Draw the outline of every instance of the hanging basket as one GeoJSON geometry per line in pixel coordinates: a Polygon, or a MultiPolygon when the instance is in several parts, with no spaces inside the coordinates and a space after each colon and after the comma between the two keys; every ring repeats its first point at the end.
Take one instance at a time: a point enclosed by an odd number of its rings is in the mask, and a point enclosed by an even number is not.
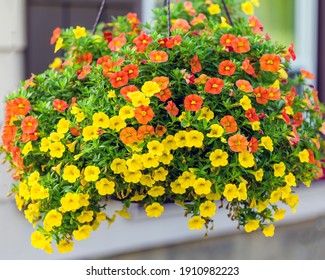
{"type": "Polygon", "coordinates": [[[2,131],[3,151],[12,168],[13,176],[16,181],[12,189],[18,208],[36,228],[31,237],[32,245],[49,253],[53,251],[52,246],[56,243],[59,253],[72,251],[73,241],[85,239],[105,220],[111,223],[117,214],[126,218],[131,217],[127,210],[132,202],[141,205],[149,218],[157,218],[163,214],[166,204],[172,202],[183,208],[190,230],[208,229],[219,206],[226,206],[229,216],[248,232],[260,229],[266,237],[274,234],[274,222],[283,218],[288,207],[294,211],[300,200],[295,192],[300,182],[308,186],[321,175],[321,165],[323,142],[319,132],[325,129],[322,118],[323,106],[318,99],[316,89],[308,85],[314,76],[305,69],[291,77],[288,72],[295,57],[293,45],[287,47],[271,41],[256,17],[245,15],[252,12],[253,4],[247,1],[197,1],[175,2],[170,8],[155,9],[155,19],[151,24],[141,25],[137,15],[132,13],[115,19],[110,24],[100,24],[92,33],[81,27],[54,30],[51,42],[56,50],[64,49],[64,56],[56,59],[43,74],[34,75],[6,99],[5,124],[2,131]],[[123,206],[114,213],[105,213],[105,207],[111,199],[120,200],[123,206]]]}

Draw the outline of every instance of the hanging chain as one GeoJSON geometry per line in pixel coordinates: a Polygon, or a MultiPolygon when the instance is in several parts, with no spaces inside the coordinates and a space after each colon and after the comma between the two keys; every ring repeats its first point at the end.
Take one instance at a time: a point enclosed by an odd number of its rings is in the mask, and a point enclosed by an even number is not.
{"type": "Polygon", "coordinates": [[[100,5],[99,11],[97,15],[96,20],[93,27],[92,34],[94,34],[99,23],[99,21],[102,15],[106,0],[102,0],[101,7],[100,5]]]}
{"type": "Polygon", "coordinates": [[[231,26],[233,26],[233,23],[228,9],[226,5],[224,0],[222,0],[223,5],[227,15],[227,17],[231,26]]]}
{"type": "Polygon", "coordinates": [[[170,0],[165,1],[167,0],[164,1],[167,2],[167,10],[168,26],[168,39],[170,38],[171,34],[171,15],[170,4],[170,0]]]}

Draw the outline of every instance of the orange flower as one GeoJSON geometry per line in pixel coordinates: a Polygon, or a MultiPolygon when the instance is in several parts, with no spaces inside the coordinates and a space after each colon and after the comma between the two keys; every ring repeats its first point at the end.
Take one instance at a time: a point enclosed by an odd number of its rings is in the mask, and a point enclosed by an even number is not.
{"type": "Polygon", "coordinates": [[[111,85],[115,88],[118,88],[123,86],[127,84],[128,82],[128,75],[127,73],[123,71],[118,71],[120,72],[116,72],[111,75],[110,80],[111,85]]]}
{"type": "Polygon", "coordinates": [[[242,64],[242,69],[247,73],[250,75],[255,75],[255,71],[253,67],[250,63],[250,60],[247,58],[246,57],[242,64]]]}
{"type": "Polygon", "coordinates": [[[137,51],[141,53],[145,52],[145,51],[150,43],[152,42],[152,38],[151,37],[147,35],[145,31],[141,31],[140,35],[133,40],[133,44],[134,42],[136,45],[137,51]]]}
{"type": "Polygon", "coordinates": [[[165,107],[168,113],[170,113],[173,117],[174,115],[174,117],[178,115],[179,111],[178,107],[176,105],[173,101],[169,100],[171,101],[168,101],[167,106],[165,107]]]}
{"type": "Polygon", "coordinates": [[[19,140],[23,142],[24,143],[28,142],[29,141],[35,141],[37,140],[39,136],[39,132],[36,130],[35,132],[31,133],[23,133],[20,138],[19,140]]]}
{"type": "Polygon", "coordinates": [[[301,126],[303,122],[303,116],[302,112],[298,112],[294,115],[293,120],[293,125],[295,125],[297,127],[301,126]]]}
{"type": "Polygon", "coordinates": [[[138,18],[136,13],[133,13],[129,12],[126,17],[129,23],[131,23],[133,25],[137,25],[141,23],[139,19],[138,18]]]}
{"type": "Polygon", "coordinates": [[[187,20],[183,19],[177,19],[172,26],[170,30],[170,31],[179,30],[183,32],[184,33],[188,32],[191,27],[187,20]]]}
{"type": "Polygon", "coordinates": [[[157,125],[155,129],[155,134],[159,137],[163,136],[167,131],[166,127],[162,125],[157,125]]]}
{"type": "Polygon", "coordinates": [[[172,95],[172,93],[169,88],[164,88],[166,89],[162,90],[159,92],[155,94],[159,99],[160,101],[164,102],[168,100],[172,95]]]}
{"type": "Polygon", "coordinates": [[[149,57],[152,62],[158,63],[162,63],[167,61],[168,59],[168,54],[164,51],[160,51],[154,50],[149,53],[149,57]]]}
{"type": "Polygon", "coordinates": [[[115,71],[115,67],[117,66],[117,63],[112,61],[106,61],[108,62],[103,62],[102,66],[103,70],[103,75],[108,78],[110,78],[115,71]]]}
{"type": "Polygon", "coordinates": [[[55,110],[59,111],[60,112],[64,112],[68,107],[68,106],[67,102],[63,101],[65,100],[55,99],[52,104],[55,110]]]}
{"type": "Polygon", "coordinates": [[[258,140],[256,138],[252,137],[248,144],[248,148],[250,153],[254,153],[257,152],[258,148],[258,140]]]}
{"type": "Polygon", "coordinates": [[[152,79],[152,81],[157,83],[160,87],[161,90],[163,90],[167,88],[169,82],[169,78],[164,76],[160,76],[158,77],[154,77],[156,78],[152,79]]]}
{"type": "Polygon", "coordinates": [[[132,127],[127,127],[123,129],[122,129],[119,136],[122,142],[126,145],[136,142],[138,140],[137,135],[137,131],[132,127]]]}
{"type": "Polygon", "coordinates": [[[252,92],[253,90],[253,89],[250,83],[248,82],[250,81],[244,80],[237,80],[236,82],[236,86],[241,90],[245,92],[252,92]]]}
{"type": "Polygon", "coordinates": [[[21,124],[21,126],[23,133],[29,133],[27,134],[33,133],[35,132],[38,125],[38,123],[37,119],[31,116],[29,116],[24,118],[21,124]]]}
{"type": "Polygon", "coordinates": [[[51,45],[55,43],[59,37],[61,33],[61,29],[58,27],[54,29],[53,32],[50,42],[51,45]]]}
{"type": "Polygon", "coordinates": [[[128,77],[129,80],[137,78],[139,74],[139,70],[137,65],[133,64],[128,64],[130,65],[127,65],[121,70],[127,73],[128,77]]]}
{"type": "Polygon", "coordinates": [[[103,63],[112,61],[112,57],[108,55],[106,55],[97,59],[97,66],[98,64],[103,65],[103,63]]]}
{"type": "Polygon", "coordinates": [[[190,16],[194,16],[196,15],[196,11],[194,7],[193,6],[192,2],[188,1],[185,1],[184,4],[184,9],[190,16]]]}
{"type": "Polygon", "coordinates": [[[187,96],[186,96],[184,100],[185,110],[192,111],[196,111],[200,110],[203,103],[203,100],[199,95],[195,94],[191,94],[187,96]]]}
{"type": "Polygon", "coordinates": [[[296,89],[295,87],[292,87],[289,93],[288,92],[285,96],[286,105],[288,106],[292,106],[295,98],[297,94],[296,89]]]}
{"type": "Polygon", "coordinates": [[[149,137],[155,134],[154,127],[150,125],[143,125],[139,127],[137,132],[138,138],[138,140],[143,140],[149,136],[149,137]]]}
{"type": "Polygon", "coordinates": [[[259,86],[253,90],[254,93],[256,98],[256,102],[260,104],[266,104],[268,101],[268,94],[267,89],[264,88],[260,86],[259,86]]]}
{"type": "Polygon", "coordinates": [[[260,66],[261,70],[266,71],[272,72],[276,72],[278,71],[280,66],[281,60],[279,56],[275,54],[264,54],[260,59],[260,66]]]}
{"type": "Polygon", "coordinates": [[[231,45],[236,53],[246,53],[250,51],[250,44],[247,38],[243,37],[237,37],[237,38],[233,40],[231,45]]]}
{"type": "Polygon", "coordinates": [[[11,114],[18,115],[26,115],[31,109],[31,105],[29,101],[27,99],[23,98],[17,98],[12,101],[9,106],[10,107],[8,110],[13,113],[11,114]]]}
{"type": "Polygon", "coordinates": [[[315,158],[314,154],[312,150],[308,148],[307,150],[309,154],[309,163],[310,163],[314,164],[315,162],[315,158]]]}
{"type": "Polygon", "coordinates": [[[172,47],[178,46],[180,45],[182,41],[182,37],[180,35],[176,35],[167,40],[166,45],[167,48],[174,48],[172,47]]]}
{"type": "Polygon", "coordinates": [[[228,140],[228,144],[230,148],[233,152],[242,152],[247,151],[248,142],[246,138],[243,135],[238,134],[231,136],[228,140]]]}
{"type": "Polygon", "coordinates": [[[310,72],[306,70],[302,69],[300,71],[302,75],[302,78],[305,79],[305,78],[308,79],[315,79],[316,77],[310,72]]]}
{"type": "Polygon", "coordinates": [[[232,47],[232,41],[236,39],[236,38],[237,37],[232,34],[225,34],[221,36],[220,40],[220,44],[225,47],[232,47]]]}
{"type": "Polygon", "coordinates": [[[119,51],[124,44],[126,44],[127,40],[126,41],[125,35],[126,34],[122,33],[117,37],[113,38],[112,41],[109,42],[108,47],[109,47],[111,51],[116,52],[114,51],[119,51]]]}
{"type": "Polygon", "coordinates": [[[273,88],[269,88],[267,91],[269,101],[270,100],[279,100],[281,96],[281,93],[279,89],[273,88]]]}
{"type": "Polygon", "coordinates": [[[135,117],[140,124],[146,124],[153,119],[154,115],[155,115],[153,111],[150,106],[146,106],[142,105],[143,106],[136,107],[134,113],[135,117]]]}
{"type": "Polygon", "coordinates": [[[249,25],[252,29],[255,34],[258,34],[262,32],[264,28],[262,24],[260,22],[256,16],[252,16],[248,19],[249,25]]]}
{"type": "Polygon", "coordinates": [[[90,64],[92,61],[93,57],[92,53],[88,52],[85,53],[81,55],[76,59],[76,63],[79,64],[90,64]]]}
{"type": "Polygon", "coordinates": [[[195,25],[203,23],[207,18],[204,14],[200,13],[199,15],[194,18],[193,19],[190,23],[192,26],[196,26],[195,25]]]}
{"type": "Polygon", "coordinates": [[[233,116],[229,116],[231,115],[226,115],[220,120],[220,124],[225,128],[226,132],[227,133],[231,133],[236,132],[238,127],[237,128],[237,123],[233,116]]]}
{"type": "Polygon", "coordinates": [[[86,65],[85,67],[84,65],[80,72],[77,72],[78,76],[77,78],[79,79],[83,79],[89,74],[91,69],[89,65],[86,65]]]}
{"type": "Polygon", "coordinates": [[[226,60],[222,62],[219,64],[218,70],[218,73],[221,75],[229,76],[233,75],[236,69],[236,67],[235,63],[234,63],[229,60],[226,60]]]}
{"type": "Polygon", "coordinates": [[[191,67],[191,71],[194,75],[195,74],[202,71],[202,67],[198,56],[195,54],[193,58],[192,58],[190,62],[191,67]]]}
{"type": "Polygon", "coordinates": [[[218,78],[211,78],[206,82],[205,86],[205,90],[207,93],[216,94],[220,94],[224,86],[224,81],[218,78]]]}
{"type": "Polygon", "coordinates": [[[245,115],[248,120],[252,122],[254,122],[259,121],[259,117],[256,112],[255,108],[252,108],[248,109],[246,112],[245,110],[245,115]]]}
{"type": "Polygon", "coordinates": [[[126,100],[130,102],[131,100],[128,95],[128,93],[139,91],[139,90],[136,86],[132,85],[127,85],[129,86],[126,86],[120,89],[120,93],[126,100]]]}

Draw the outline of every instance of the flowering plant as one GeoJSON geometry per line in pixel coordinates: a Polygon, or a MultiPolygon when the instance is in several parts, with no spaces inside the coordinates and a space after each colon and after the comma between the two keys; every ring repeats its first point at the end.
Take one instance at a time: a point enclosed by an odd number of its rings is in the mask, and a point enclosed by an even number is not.
{"type": "Polygon", "coordinates": [[[18,208],[36,228],[31,237],[32,246],[52,253],[52,239],[61,253],[72,251],[73,240],[83,240],[105,220],[111,223],[117,214],[128,219],[130,215],[127,210],[132,202],[142,204],[148,217],[156,218],[163,215],[165,203],[174,203],[184,208],[190,230],[208,229],[218,206],[226,205],[230,217],[248,232],[261,229],[266,237],[274,234],[274,222],[285,217],[285,203],[294,211],[299,201],[294,189],[300,181],[309,186],[313,179],[321,176],[322,141],[319,132],[325,130],[322,118],[323,106],[318,100],[316,89],[308,85],[307,79],[314,79],[313,75],[305,70],[292,76],[288,75],[291,60],[296,59],[293,46],[287,47],[271,41],[257,18],[251,14],[258,1],[227,1],[227,9],[222,9],[222,1],[197,1],[175,2],[171,8],[171,36],[167,34],[168,19],[165,8],[155,10],[155,23],[142,25],[134,13],[119,17],[109,24],[101,24],[94,35],[82,27],[54,30],[50,43],[55,44],[55,52],[64,49],[64,56],[56,59],[43,74],[34,75],[6,99],[5,123],[2,133],[3,150],[14,171],[13,176],[17,181],[12,188],[18,208]],[[110,203],[110,199],[121,200],[123,207],[111,216],[105,212],[105,205],[110,203]]]}

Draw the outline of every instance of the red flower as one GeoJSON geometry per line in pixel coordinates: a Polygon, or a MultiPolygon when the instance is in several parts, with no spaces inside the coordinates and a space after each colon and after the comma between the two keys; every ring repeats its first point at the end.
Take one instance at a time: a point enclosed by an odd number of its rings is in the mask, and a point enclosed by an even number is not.
{"type": "Polygon", "coordinates": [[[152,62],[158,63],[162,63],[167,61],[168,59],[168,54],[164,51],[160,51],[154,50],[149,53],[149,57],[152,62]]]}
{"type": "Polygon", "coordinates": [[[114,51],[119,51],[124,44],[126,44],[127,40],[126,41],[125,35],[126,34],[122,33],[117,37],[113,38],[109,43],[108,46],[110,49],[110,50],[116,52],[114,51]]]}
{"type": "Polygon", "coordinates": [[[59,37],[61,33],[61,29],[58,27],[54,29],[53,32],[50,42],[51,45],[55,43],[59,37]]]}
{"type": "Polygon", "coordinates": [[[21,126],[23,133],[27,133],[28,134],[33,133],[35,132],[38,125],[38,123],[37,119],[31,116],[29,116],[24,118],[21,124],[21,126]]]}
{"type": "Polygon", "coordinates": [[[176,35],[167,40],[166,45],[167,48],[174,48],[172,47],[178,46],[180,45],[182,41],[182,37],[180,35],[176,35]]]}
{"type": "Polygon", "coordinates": [[[235,152],[243,152],[247,150],[248,142],[245,136],[238,134],[231,136],[228,140],[228,144],[231,150],[235,152]]]}
{"type": "Polygon", "coordinates": [[[76,59],[76,63],[79,64],[90,64],[92,61],[93,57],[92,53],[88,52],[85,53],[81,55],[76,59]]]}
{"type": "Polygon", "coordinates": [[[155,134],[154,127],[150,125],[143,125],[139,127],[137,133],[138,136],[137,136],[139,140],[143,140],[149,136],[153,136],[155,134]]]}
{"type": "Polygon", "coordinates": [[[141,53],[145,52],[145,51],[150,43],[152,42],[152,38],[151,37],[147,35],[145,31],[141,31],[140,35],[133,40],[133,44],[134,42],[136,45],[137,51],[141,53]]]}
{"type": "Polygon", "coordinates": [[[130,65],[127,65],[121,70],[127,73],[128,77],[129,80],[137,78],[139,74],[139,70],[137,65],[133,64],[128,64],[130,65]]]}
{"type": "Polygon", "coordinates": [[[108,55],[106,55],[97,59],[97,66],[98,64],[103,65],[103,63],[107,62],[111,62],[112,61],[112,57],[108,55]]]}
{"type": "Polygon", "coordinates": [[[275,88],[269,88],[267,91],[269,101],[270,100],[279,100],[281,96],[281,93],[279,89],[275,88]]]}
{"type": "Polygon", "coordinates": [[[91,69],[89,65],[85,65],[87,66],[83,66],[83,67],[80,73],[79,73],[77,78],[79,79],[83,79],[89,74],[91,69]]]}
{"type": "Polygon", "coordinates": [[[52,104],[55,110],[59,111],[60,112],[64,112],[68,107],[68,106],[67,102],[63,101],[65,100],[55,99],[52,104]]]}
{"type": "Polygon", "coordinates": [[[35,132],[31,133],[23,133],[20,138],[20,142],[21,140],[24,144],[25,143],[29,141],[35,141],[37,140],[39,136],[39,132],[36,130],[35,132]]]}
{"type": "Polygon", "coordinates": [[[295,44],[291,43],[288,49],[288,53],[289,53],[292,59],[292,60],[296,60],[296,55],[294,49],[294,45],[295,44]]]}
{"type": "Polygon", "coordinates": [[[118,88],[123,86],[127,84],[128,82],[128,75],[127,73],[123,71],[113,73],[110,77],[110,81],[111,85],[115,88],[118,88]]]}
{"type": "Polygon", "coordinates": [[[248,148],[250,153],[254,153],[257,152],[258,148],[258,140],[256,138],[252,137],[248,144],[248,148]]]}
{"type": "Polygon", "coordinates": [[[290,124],[291,123],[290,118],[287,113],[285,108],[283,108],[282,112],[282,116],[283,120],[287,123],[285,124],[290,124]]]}
{"type": "Polygon", "coordinates": [[[247,74],[251,75],[255,75],[255,71],[253,67],[250,63],[250,60],[247,58],[246,57],[242,64],[242,68],[247,74]]]}
{"type": "Polygon", "coordinates": [[[221,75],[229,76],[233,75],[236,69],[236,67],[235,63],[234,63],[229,60],[224,60],[226,61],[221,62],[218,67],[218,73],[221,75]]]}
{"type": "Polygon", "coordinates": [[[197,55],[193,55],[195,56],[191,59],[190,63],[191,67],[191,71],[194,75],[195,74],[202,71],[202,67],[198,56],[197,55]]]}
{"type": "Polygon", "coordinates": [[[187,96],[186,96],[184,100],[185,110],[192,111],[198,111],[200,110],[203,103],[203,99],[198,95],[196,94],[191,94],[187,96]]]}
{"type": "Polygon", "coordinates": [[[228,47],[226,48],[232,47],[232,43],[236,38],[236,36],[232,34],[225,34],[221,36],[220,40],[220,44],[225,47],[228,47]]]}
{"type": "Polygon", "coordinates": [[[241,90],[245,92],[252,92],[253,90],[253,89],[250,83],[246,80],[237,80],[236,82],[236,86],[241,90]]]}
{"type": "Polygon", "coordinates": [[[103,36],[105,41],[108,43],[112,41],[113,37],[113,36],[112,32],[106,31],[102,31],[103,36]]]}
{"type": "Polygon", "coordinates": [[[252,108],[248,109],[246,112],[245,110],[245,115],[248,120],[252,122],[254,122],[259,121],[259,117],[256,112],[255,108],[252,108]]]}
{"type": "Polygon", "coordinates": [[[167,48],[166,43],[168,42],[168,38],[162,38],[164,39],[159,39],[158,42],[161,47],[166,48],[167,48]]]}
{"type": "Polygon", "coordinates": [[[164,102],[168,100],[172,95],[172,93],[169,88],[164,88],[166,89],[162,90],[159,92],[155,94],[159,99],[160,101],[164,102]]]}
{"type": "Polygon", "coordinates": [[[8,109],[8,111],[15,115],[26,115],[31,109],[31,105],[29,101],[27,99],[23,98],[17,98],[12,101],[13,102],[7,103],[8,109]]]}
{"type": "Polygon", "coordinates": [[[228,115],[226,115],[220,120],[220,124],[225,128],[227,134],[228,133],[232,133],[237,131],[237,129],[238,129],[236,120],[232,116],[228,115]]]}
{"type": "Polygon", "coordinates": [[[298,112],[294,115],[293,120],[293,125],[295,125],[297,127],[301,126],[303,122],[303,116],[302,112],[298,112]]]}
{"type": "Polygon", "coordinates": [[[178,115],[179,111],[178,107],[176,105],[173,101],[168,101],[166,108],[167,112],[171,114],[173,117],[174,115],[174,117],[178,115]]]}
{"type": "Polygon", "coordinates": [[[155,115],[153,111],[150,106],[146,106],[142,105],[143,106],[136,107],[134,111],[135,117],[140,124],[146,124],[153,119],[154,115],[155,115]]]}
{"type": "Polygon", "coordinates": [[[127,85],[129,86],[126,86],[120,89],[120,93],[126,100],[130,102],[132,100],[128,97],[128,93],[139,91],[139,90],[136,86],[132,85],[127,85]]]}
{"type": "Polygon", "coordinates": [[[252,16],[248,19],[249,25],[252,29],[255,34],[258,34],[262,32],[264,28],[262,24],[260,22],[256,16],[252,16]]]}
{"type": "Polygon", "coordinates": [[[260,66],[261,70],[266,71],[272,72],[276,72],[278,71],[280,66],[281,60],[279,56],[275,54],[264,54],[260,59],[260,66]]]}
{"type": "Polygon", "coordinates": [[[231,45],[236,53],[246,53],[250,51],[250,44],[248,40],[244,37],[237,37],[237,38],[233,40],[231,45]]]}
{"type": "Polygon", "coordinates": [[[211,78],[206,82],[205,86],[205,90],[207,93],[216,94],[220,94],[224,86],[224,81],[218,78],[211,78]]]}
{"type": "Polygon", "coordinates": [[[260,86],[256,88],[253,91],[255,95],[256,99],[256,102],[260,104],[266,104],[268,101],[268,94],[267,89],[264,88],[260,86]]]}
{"type": "Polygon", "coordinates": [[[81,135],[81,131],[80,127],[72,127],[68,130],[70,130],[71,135],[76,137],[80,135],[81,135]]]}

